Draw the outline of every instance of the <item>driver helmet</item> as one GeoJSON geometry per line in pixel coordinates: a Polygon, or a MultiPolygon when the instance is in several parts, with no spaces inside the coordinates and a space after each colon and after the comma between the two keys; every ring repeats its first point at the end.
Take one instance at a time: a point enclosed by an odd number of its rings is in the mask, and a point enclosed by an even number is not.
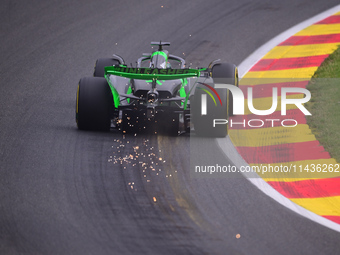
{"type": "Polygon", "coordinates": [[[163,50],[161,51],[156,51],[152,53],[151,58],[150,67],[164,69],[168,68],[169,66],[168,60],[169,54],[167,50],[163,50]]]}

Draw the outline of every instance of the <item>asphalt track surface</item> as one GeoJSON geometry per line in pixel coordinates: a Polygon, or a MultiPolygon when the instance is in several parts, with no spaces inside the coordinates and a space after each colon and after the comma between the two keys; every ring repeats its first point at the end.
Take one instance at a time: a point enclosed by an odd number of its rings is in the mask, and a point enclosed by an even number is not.
{"type": "MultiPolygon", "coordinates": [[[[336,5],[339,1],[200,1],[2,1],[0,15],[1,53],[0,126],[0,254],[335,254],[340,251],[339,234],[292,212],[265,195],[244,178],[202,179],[191,178],[188,172],[189,136],[176,137],[141,135],[123,137],[119,132],[103,133],[77,131],[74,118],[75,92],[80,77],[92,75],[95,59],[116,53],[122,55],[127,63],[134,62],[141,53],[150,51],[149,42],[156,40],[172,41],[171,53],[181,55],[195,66],[206,66],[211,60],[219,58],[238,64],[260,46],[279,33],[304,20],[336,5]],[[139,157],[144,165],[129,163],[130,155],[139,157]],[[115,159],[123,159],[122,164],[116,163],[115,159]]],[[[210,150],[205,152],[211,159],[220,155],[219,146],[213,141],[205,141],[210,150]]]]}

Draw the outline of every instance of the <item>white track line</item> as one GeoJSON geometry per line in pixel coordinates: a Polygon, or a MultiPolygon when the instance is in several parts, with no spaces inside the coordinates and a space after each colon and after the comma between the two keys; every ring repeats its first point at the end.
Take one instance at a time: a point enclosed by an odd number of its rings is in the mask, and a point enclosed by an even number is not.
{"type": "MultiPolygon", "coordinates": [[[[238,66],[240,77],[244,76],[261,58],[273,48],[293,35],[307,27],[332,15],[340,11],[340,4],[311,18],[298,24],[275,37],[259,48],[248,57],[238,66]]],[[[252,175],[244,174],[247,179],[264,193],[275,200],[279,203],[297,213],[311,220],[336,231],[340,232],[340,225],[314,213],[294,203],[273,188],[255,173],[252,175]]],[[[238,153],[228,136],[227,140],[222,138],[217,139],[217,141],[222,150],[235,165],[239,168],[248,165],[242,157],[238,153]]]]}

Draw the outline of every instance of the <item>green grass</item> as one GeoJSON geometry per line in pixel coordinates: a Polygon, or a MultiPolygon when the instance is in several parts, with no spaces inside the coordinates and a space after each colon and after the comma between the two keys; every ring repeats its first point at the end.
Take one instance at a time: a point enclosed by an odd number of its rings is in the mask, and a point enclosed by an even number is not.
{"type": "Polygon", "coordinates": [[[321,64],[307,88],[312,94],[311,100],[305,106],[312,114],[312,116],[307,116],[307,124],[309,125],[317,139],[337,162],[340,162],[340,47],[321,64]]]}

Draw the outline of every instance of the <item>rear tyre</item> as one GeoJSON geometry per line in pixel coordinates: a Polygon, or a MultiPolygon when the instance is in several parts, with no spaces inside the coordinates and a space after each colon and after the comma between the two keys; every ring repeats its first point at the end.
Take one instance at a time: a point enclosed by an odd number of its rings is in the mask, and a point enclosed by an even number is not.
{"type": "Polygon", "coordinates": [[[96,77],[104,77],[105,71],[104,67],[118,65],[119,63],[119,61],[111,58],[101,58],[97,60],[94,68],[94,72],[93,76],[96,77]]]}
{"type": "Polygon", "coordinates": [[[111,113],[113,105],[113,98],[108,84],[105,78],[93,77],[84,77],[79,82],[77,93],[76,118],[77,125],[79,129],[84,130],[109,131],[111,122],[111,113]]]}
{"type": "Polygon", "coordinates": [[[227,134],[227,123],[221,124],[228,118],[227,103],[227,89],[215,89],[221,99],[222,105],[220,104],[219,100],[216,100],[216,105],[212,98],[207,94],[207,114],[203,116],[201,112],[202,105],[201,100],[202,94],[206,94],[202,89],[196,88],[191,109],[192,113],[195,132],[198,136],[211,137],[225,137],[227,134]],[[213,126],[215,120],[218,125],[213,126]]]}
{"type": "MultiPolygon", "coordinates": [[[[234,64],[226,63],[218,63],[220,64],[215,64],[212,68],[212,78],[220,83],[222,83],[234,85],[238,87],[238,72],[237,68],[234,64]]],[[[233,116],[233,98],[231,93],[228,93],[228,114],[229,116],[233,116]]]]}

